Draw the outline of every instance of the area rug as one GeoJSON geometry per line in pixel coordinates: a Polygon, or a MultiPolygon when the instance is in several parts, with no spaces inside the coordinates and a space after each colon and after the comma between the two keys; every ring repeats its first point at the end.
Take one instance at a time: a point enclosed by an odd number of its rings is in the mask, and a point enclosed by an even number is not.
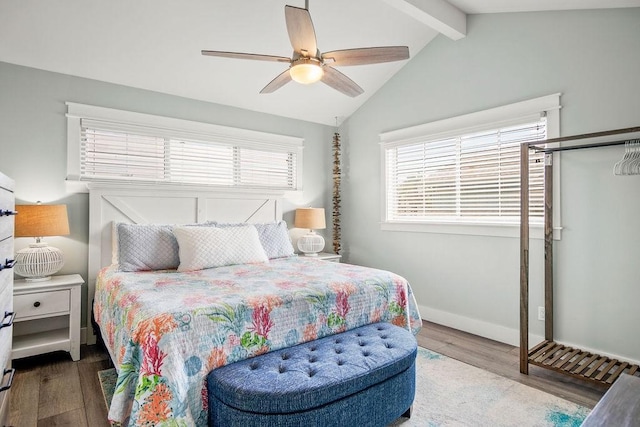
{"type": "MultiPolygon", "coordinates": [[[[578,427],[589,413],[589,409],[549,394],[423,348],[419,348],[416,364],[417,368],[417,388],[411,418],[398,420],[391,425],[405,427],[486,426],[497,427],[518,426],[547,427],[578,427]]],[[[105,401],[108,408],[115,388],[116,373],[114,368],[98,372],[105,401]]]]}
{"type": "MultiPolygon", "coordinates": [[[[105,401],[106,407],[108,412],[116,385],[117,378],[117,374],[115,368],[112,368],[104,370],[98,372],[98,376],[101,388],[102,393],[105,401]]],[[[111,423],[111,427],[119,427],[121,423],[111,423]]]]}
{"type": "Polygon", "coordinates": [[[528,426],[579,427],[590,411],[589,409],[549,394],[423,348],[419,348],[417,359],[417,387],[412,416],[409,420],[398,420],[392,425],[405,427],[424,426],[434,427],[447,426],[528,426]]]}
{"type": "Polygon", "coordinates": [[[111,406],[110,405],[115,389],[117,378],[117,376],[115,368],[112,368],[104,370],[98,372],[99,381],[101,386],[102,393],[106,403],[107,409],[111,406]]]}

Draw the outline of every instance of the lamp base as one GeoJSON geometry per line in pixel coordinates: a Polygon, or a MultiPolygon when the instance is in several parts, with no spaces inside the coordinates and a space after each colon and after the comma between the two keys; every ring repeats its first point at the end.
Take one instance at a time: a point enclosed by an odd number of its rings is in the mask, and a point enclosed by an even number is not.
{"type": "Polygon", "coordinates": [[[51,275],[59,271],[64,264],[63,255],[59,249],[49,246],[43,242],[30,244],[29,248],[22,249],[16,253],[16,262],[14,269],[16,274],[23,277],[30,282],[37,282],[49,280],[51,275]]]}
{"type": "Polygon", "coordinates": [[[315,256],[324,249],[325,241],[323,237],[312,230],[310,232],[304,235],[298,239],[297,245],[299,250],[304,253],[305,256],[315,256]]]}

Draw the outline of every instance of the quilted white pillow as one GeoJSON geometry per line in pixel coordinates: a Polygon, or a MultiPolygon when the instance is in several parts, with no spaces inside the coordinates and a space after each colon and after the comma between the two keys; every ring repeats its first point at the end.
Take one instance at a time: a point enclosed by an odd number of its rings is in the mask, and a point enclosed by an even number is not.
{"type": "Polygon", "coordinates": [[[175,269],[179,263],[177,242],[173,234],[171,225],[139,224],[132,224],[120,223],[117,227],[118,257],[119,269],[123,271],[143,271],[154,270],[175,269]]]}
{"type": "Polygon", "coordinates": [[[178,268],[179,272],[199,270],[229,265],[264,262],[268,262],[267,256],[260,242],[257,230],[254,226],[249,225],[241,227],[220,228],[214,227],[176,227],[172,230],[178,242],[180,263],[178,268]]]}
{"type": "MultiPolygon", "coordinates": [[[[259,239],[268,258],[271,259],[295,256],[295,253],[290,238],[286,222],[282,220],[278,222],[262,223],[257,223],[253,224],[258,232],[259,239]]],[[[248,226],[248,223],[218,223],[214,222],[211,224],[221,228],[238,227],[248,226]]]]}

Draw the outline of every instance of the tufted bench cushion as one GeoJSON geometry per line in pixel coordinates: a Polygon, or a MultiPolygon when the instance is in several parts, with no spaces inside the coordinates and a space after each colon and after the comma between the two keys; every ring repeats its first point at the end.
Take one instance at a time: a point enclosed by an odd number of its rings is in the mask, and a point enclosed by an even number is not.
{"type": "Polygon", "coordinates": [[[415,360],[417,349],[415,338],[405,329],[386,323],[377,323],[289,348],[283,349],[225,366],[212,371],[207,378],[209,397],[210,423],[217,426],[252,425],[344,425],[351,419],[359,425],[384,425],[405,413],[413,402],[415,391],[415,360]]]}

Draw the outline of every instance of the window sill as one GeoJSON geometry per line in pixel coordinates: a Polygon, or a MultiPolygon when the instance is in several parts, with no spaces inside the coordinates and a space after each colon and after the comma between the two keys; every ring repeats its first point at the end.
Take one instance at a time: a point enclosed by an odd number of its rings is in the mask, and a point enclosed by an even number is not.
{"type": "Polygon", "coordinates": [[[189,192],[208,193],[238,195],[256,195],[296,200],[301,198],[303,193],[302,189],[296,190],[273,189],[263,188],[232,187],[214,186],[206,186],[194,184],[177,184],[120,182],[116,181],[111,182],[101,181],[80,181],[68,178],[65,182],[67,192],[72,193],[88,193],[93,189],[116,189],[120,191],[135,190],[139,190],[160,191],[169,194],[173,192],[189,192]]]}
{"type": "MultiPolygon", "coordinates": [[[[381,225],[381,231],[412,232],[418,232],[444,234],[469,235],[495,237],[520,238],[520,229],[519,224],[473,223],[463,223],[457,222],[453,223],[437,222],[430,223],[422,222],[383,222],[381,225]]],[[[530,238],[535,239],[544,239],[544,227],[541,225],[530,225],[530,238]]],[[[553,236],[553,240],[561,240],[562,227],[554,227],[553,236]]]]}

